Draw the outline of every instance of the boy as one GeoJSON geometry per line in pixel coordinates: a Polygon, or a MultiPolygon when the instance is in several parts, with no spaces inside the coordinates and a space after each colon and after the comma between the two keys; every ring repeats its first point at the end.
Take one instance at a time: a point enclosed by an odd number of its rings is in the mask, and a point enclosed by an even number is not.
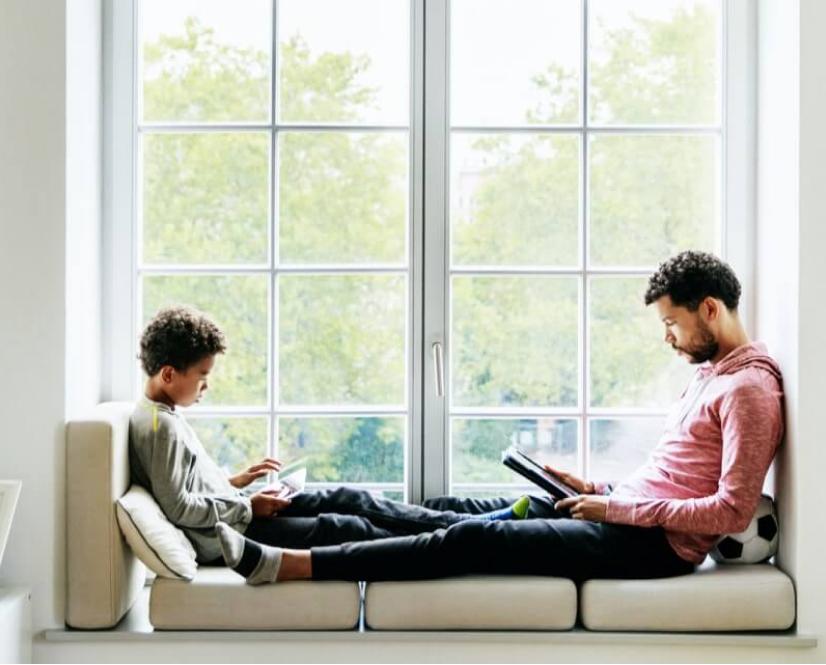
{"type": "MultiPolygon", "coordinates": [[[[161,310],[145,329],[140,341],[140,360],[147,377],[144,394],[130,420],[130,465],[133,481],[151,492],[169,520],[182,529],[194,545],[199,563],[221,563],[222,553],[214,530],[218,521],[254,542],[285,547],[300,548],[423,533],[468,520],[499,520],[526,517],[529,499],[524,497],[511,506],[479,515],[462,514],[452,511],[438,511],[377,498],[366,492],[345,488],[315,492],[304,492],[286,500],[277,489],[248,494],[241,490],[257,479],[282,467],[278,460],[268,458],[229,478],[212,460],[179,410],[199,401],[208,388],[208,380],[218,355],[227,351],[223,332],[202,313],[181,306],[161,310]]],[[[256,580],[254,567],[244,570],[256,580]]]]}

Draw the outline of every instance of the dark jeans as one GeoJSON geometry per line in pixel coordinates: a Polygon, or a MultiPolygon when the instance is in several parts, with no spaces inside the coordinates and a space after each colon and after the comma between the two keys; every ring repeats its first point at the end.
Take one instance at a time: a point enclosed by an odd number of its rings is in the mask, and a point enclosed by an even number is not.
{"type": "MultiPolygon", "coordinates": [[[[554,510],[552,500],[545,497],[531,497],[530,519],[511,521],[462,521],[429,533],[396,537],[370,542],[356,542],[312,548],[313,579],[333,579],[357,581],[401,580],[424,579],[469,574],[504,574],[566,577],[578,582],[591,578],[653,578],[674,576],[693,572],[694,565],[678,556],[667,542],[661,527],[647,528],[570,519],[554,510]]],[[[460,512],[482,512],[509,505],[509,499],[467,500],[446,497],[427,502],[426,506],[460,512]]]]}
{"type": "MultiPolygon", "coordinates": [[[[364,491],[342,487],[336,489],[302,493],[294,497],[289,507],[272,518],[254,518],[245,532],[246,537],[257,542],[288,548],[304,549],[316,546],[382,539],[424,533],[451,526],[463,519],[457,512],[474,512],[462,509],[459,503],[456,508],[433,509],[377,498],[364,491]]],[[[510,501],[504,499],[504,506],[510,505],[510,501]]]]}

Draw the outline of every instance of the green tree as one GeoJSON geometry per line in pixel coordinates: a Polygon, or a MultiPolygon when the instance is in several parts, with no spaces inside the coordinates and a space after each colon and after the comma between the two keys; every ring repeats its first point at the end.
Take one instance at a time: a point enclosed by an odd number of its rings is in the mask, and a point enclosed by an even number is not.
{"type": "Polygon", "coordinates": [[[156,41],[143,44],[143,118],[148,121],[195,122],[213,122],[266,121],[269,116],[270,100],[270,60],[268,52],[224,44],[217,40],[213,29],[204,25],[195,17],[187,17],[184,22],[183,34],[161,35],[156,41]]]}

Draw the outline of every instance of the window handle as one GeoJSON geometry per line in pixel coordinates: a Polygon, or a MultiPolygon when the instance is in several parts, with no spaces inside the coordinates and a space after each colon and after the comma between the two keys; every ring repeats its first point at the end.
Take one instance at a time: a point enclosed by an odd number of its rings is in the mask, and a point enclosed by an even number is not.
{"type": "Polygon", "coordinates": [[[434,376],[436,384],[437,395],[440,397],[444,397],[444,376],[443,355],[443,351],[441,342],[434,342],[432,346],[433,359],[434,363],[434,376]]]}

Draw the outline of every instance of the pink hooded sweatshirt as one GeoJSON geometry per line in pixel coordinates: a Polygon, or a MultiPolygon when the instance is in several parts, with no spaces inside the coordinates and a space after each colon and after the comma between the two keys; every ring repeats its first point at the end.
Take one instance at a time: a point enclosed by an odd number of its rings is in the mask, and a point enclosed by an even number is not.
{"type": "MultiPolygon", "coordinates": [[[[673,407],[667,419],[664,432],[645,465],[614,487],[609,497],[606,522],[647,527],[662,526],[671,546],[681,558],[700,564],[721,534],[740,532],[748,526],[756,510],[767,471],[784,434],[782,377],[778,366],[759,341],[736,348],[716,364],[705,363],[699,367],[680,399],[673,407]]],[[[596,482],[596,491],[605,493],[606,484],[596,482]]]]}

